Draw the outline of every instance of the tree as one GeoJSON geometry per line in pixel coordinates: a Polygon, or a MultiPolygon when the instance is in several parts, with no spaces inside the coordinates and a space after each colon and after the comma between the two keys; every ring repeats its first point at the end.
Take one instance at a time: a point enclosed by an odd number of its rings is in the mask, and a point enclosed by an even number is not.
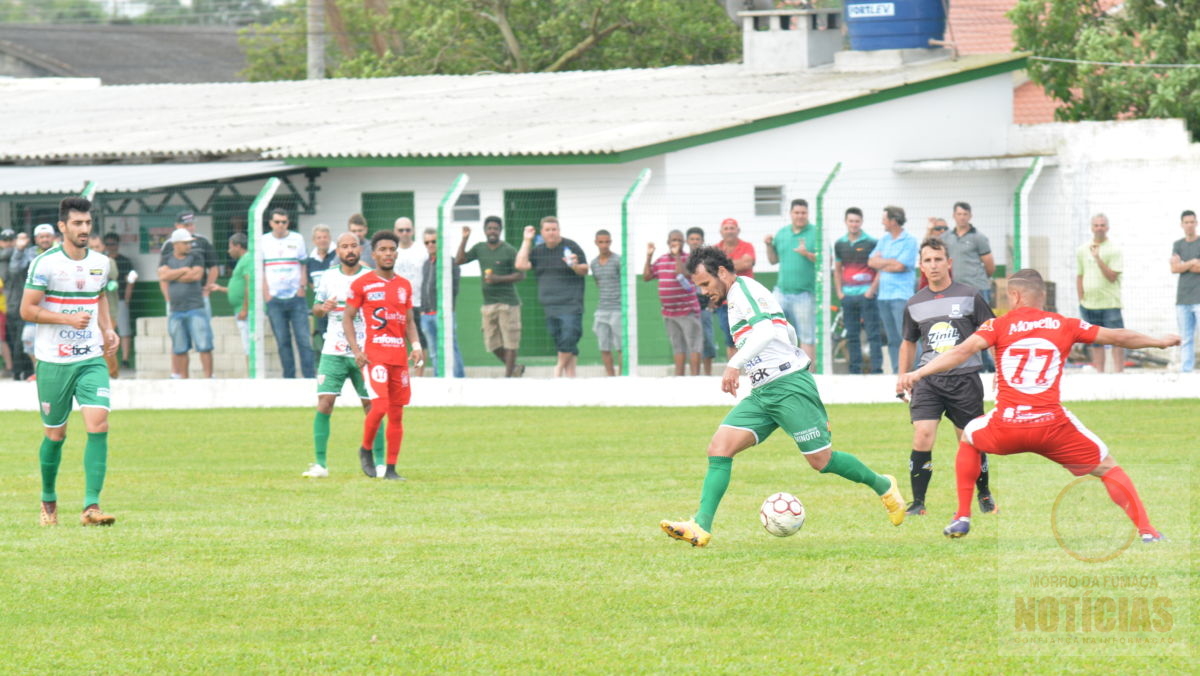
{"type": "MultiPolygon", "coordinates": [[[[328,73],[335,77],[371,77],[426,74],[465,74],[481,72],[525,72],[606,69],[728,62],[740,57],[740,32],[716,1],[706,0],[325,0],[328,73]]],[[[283,17],[271,24],[244,29],[241,41],[246,50],[248,67],[243,73],[251,80],[297,79],[305,77],[306,25],[302,1],[282,8],[283,17]]]]}
{"type": "Polygon", "coordinates": [[[46,22],[65,23],[96,23],[104,20],[104,13],[100,5],[92,0],[0,0],[0,22],[17,22],[40,23],[46,22]]]}
{"type": "MultiPolygon", "coordinates": [[[[1108,12],[1104,8],[1113,4],[1091,0],[1020,0],[1009,16],[1016,26],[1014,33],[1017,48],[1040,56],[1094,62],[1130,64],[1200,64],[1200,3],[1195,0],[1129,0],[1108,12]]],[[[1031,80],[1044,87],[1050,96],[1064,103],[1055,116],[1065,121],[1141,118],[1183,118],[1193,138],[1200,141],[1200,68],[1127,67],[1030,60],[1028,70],[1031,80]]]]}

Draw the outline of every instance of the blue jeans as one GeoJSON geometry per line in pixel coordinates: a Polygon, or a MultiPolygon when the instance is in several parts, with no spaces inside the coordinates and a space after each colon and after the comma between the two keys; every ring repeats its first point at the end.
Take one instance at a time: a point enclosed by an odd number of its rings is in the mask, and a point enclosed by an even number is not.
{"type": "Polygon", "coordinates": [[[293,335],[299,354],[301,371],[304,378],[315,378],[315,364],[308,323],[308,304],[302,296],[284,299],[272,298],[266,305],[266,311],[278,345],[284,378],[295,378],[295,363],[292,347],[293,335]]]}
{"type": "Polygon", "coordinates": [[[846,295],[842,300],[843,321],[845,325],[850,374],[866,373],[863,369],[860,329],[865,329],[869,346],[871,365],[871,373],[882,374],[882,343],[879,311],[875,299],[860,295],[846,295]]]}
{"type": "Polygon", "coordinates": [[[578,343],[582,335],[582,314],[569,313],[563,314],[554,314],[546,313],[545,318],[547,331],[554,343],[557,353],[567,353],[575,355],[579,355],[578,343]]]}
{"type": "MultiPolygon", "coordinates": [[[[903,315],[908,299],[881,300],[876,301],[881,320],[886,333],[888,342],[887,349],[895,374],[900,374],[899,359],[899,350],[902,339],[902,325],[903,315]]],[[[908,364],[905,370],[912,365],[908,364]]]]}
{"type": "Polygon", "coordinates": [[[786,294],[777,287],[773,291],[773,295],[780,304],[787,321],[794,327],[799,343],[803,345],[815,345],[815,327],[814,296],[812,292],[802,292],[795,294],[786,294]]]}
{"type": "Polygon", "coordinates": [[[213,335],[208,314],[202,307],[194,310],[178,312],[171,312],[168,319],[168,332],[170,336],[172,345],[172,353],[177,355],[186,354],[191,348],[201,353],[212,352],[213,348],[213,335]]]}
{"type": "Polygon", "coordinates": [[[1182,340],[1181,347],[1181,372],[1192,372],[1195,365],[1195,334],[1200,321],[1200,303],[1190,305],[1176,305],[1177,319],[1182,340]]]}
{"type": "MultiPolygon", "coordinates": [[[[438,357],[438,315],[421,313],[419,317],[419,322],[427,342],[423,346],[427,353],[426,362],[434,364],[435,377],[442,377],[442,364],[438,357]]],[[[454,359],[453,374],[455,378],[463,378],[465,374],[457,337],[457,326],[455,318],[454,323],[454,359]]]]}

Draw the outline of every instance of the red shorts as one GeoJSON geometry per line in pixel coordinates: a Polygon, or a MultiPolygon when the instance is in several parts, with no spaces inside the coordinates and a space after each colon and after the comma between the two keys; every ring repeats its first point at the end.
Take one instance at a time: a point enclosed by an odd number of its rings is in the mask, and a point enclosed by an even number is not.
{"type": "Polygon", "coordinates": [[[372,364],[368,363],[362,367],[363,378],[367,392],[372,402],[379,401],[385,402],[394,401],[403,406],[408,405],[411,395],[409,372],[407,365],[372,364]]]}
{"type": "Polygon", "coordinates": [[[963,439],[982,452],[1000,455],[1033,452],[1060,464],[1077,476],[1089,473],[1108,456],[1108,449],[1102,440],[1080,423],[1074,415],[1064,409],[1064,416],[1052,423],[1039,425],[1004,423],[999,421],[996,410],[973,420],[964,428],[963,439]]]}

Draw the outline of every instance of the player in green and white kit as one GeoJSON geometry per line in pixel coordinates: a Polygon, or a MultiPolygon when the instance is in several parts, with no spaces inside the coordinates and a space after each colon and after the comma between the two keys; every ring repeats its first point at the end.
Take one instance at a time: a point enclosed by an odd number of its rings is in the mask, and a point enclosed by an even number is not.
{"type": "Polygon", "coordinates": [[[64,243],[39,255],[30,265],[20,308],[22,320],[36,325],[35,347],[38,398],[45,434],[40,450],[42,485],[41,525],[48,526],[58,524],[56,480],[73,399],[79,404],[88,434],[84,453],[85,491],[82,525],[111,525],[116,518],[99,510],[99,497],[106,474],[108,415],[110,399],[109,374],[103,355],[115,353],[119,344],[104,291],[109,281],[109,260],[104,254],[87,249],[92,223],[90,200],[69,197],[60,203],[58,227],[64,243]]]}
{"type": "Polygon", "coordinates": [[[659,526],[673,538],[690,542],[694,546],[705,546],[710,542],[712,519],[729,483],[733,456],[767,438],[778,427],[791,436],[813,469],[867,485],[881,498],[893,525],[901,525],[905,515],[905,504],[893,476],[876,474],[852,454],[832,450],[828,419],[812,376],[807,371],[810,361],[806,353],[797,346],[795,330],[786,319],[773,293],[751,278],[735,276],[733,263],[721,250],[705,246],[692,252],[686,267],[696,285],[717,306],[727,300],[730,329],[738,352],[731,357],[722,379],[722,390],[736,396],[741,370],[750,378],[752,392],[734,407],[719,426],[708,447],[708,465],[699,508],[692,520],[676,522],[664,520],[659,526]]]}
{"type": "MultiPolygon", "coordinates": [[[[316,478],[328,477],[327,449],[330,432],[330,420],[336,399],[340,394],[347,379],[351,381],[362,402],[365,411],[370,409],[370,397],[365,387],[361,370],[357,367],[344,332],[342,321],[346,299],[351,283],[371,269],[361,265],[361,246],[356,235],[346,232],[338,237],[336,247],[340,265],[324,272],[315,290],[314,317],[329,317],[317,373],[318,401],[313,427],[315,460],[301,476],[316,478]]],[[[376,469],[384,464],[384,433],[382,425],[376,438],[373,452],[360,453],[360,460],[364,474],[374,478],[382,473],[376,469]]],[[[359,343],[365,342],[365,326],[361,317],[356,315],[354,325],[359,343]]]]}

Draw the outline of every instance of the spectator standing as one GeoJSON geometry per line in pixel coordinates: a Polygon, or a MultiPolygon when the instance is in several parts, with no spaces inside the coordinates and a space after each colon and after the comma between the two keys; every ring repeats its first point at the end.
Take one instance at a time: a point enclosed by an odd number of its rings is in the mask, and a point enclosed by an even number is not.
{"type": "Polygon", "coordinates": [[[505,377],[521,377],[526,367],[516,362],[522,331],[520,299],[514,286],[525,278],[525,273],[515,268],[517,250],[502,239],[503,223],[499,216],[488,216],[484,222],[485,241],[477,243],[468,250],[466,246],[471,233],[470,227],[464,226],[456,259],[459,266],[478,259],[481,271],[480,279],[482,292],[481,323],[485,349],[494,354],[505,366],[505,377]]]}
{"type": "Polygon", "coordinates": [[[14,365],[13,358],[7,336],[7,286],[12,257],[15,252],[15,231],[7,228],[0,231],[0,355],[3,359],[4,369],[0,376],[6,377],[11,376],[14,365]]]}
{"type": "MultiPolygon", "coordinates": [[[[1121,273],[1123,269],[1123,255],[1119,248],[1108,238],[1109,222],[1106,215],[1098,213],[1091,220],[1092,239],[1077,250],[1077,292],[1080,300],[1081,318],[1087,323],[1110,329],[1124,329],[1121,307],[1121,273]]],[[[1093,345],[1091,349],[1093,367],[1100,373],[1105,372],[1105,346],[1093,345]]],[[[1124,348],[1114,344],[1111,349],[1115,372],[1122,372],[1124,365],[1124,348]]]]}
{"type": "Polygon", "coordinates": [[[596,234],[594,242],[600,252],[590,268],[597,287],[599,299],[594,315],[593,330],[597,337],[600,352],[606,375],[614,376],[619,374],[621,361],[623,330],[621,307],[621,256],[611,251],[612,239],[610,232],[601,228],[596,234]]]}
{"type": "Polygon", "coordinates": [[[533,270],[537,278],[539,300],[544,308],[547,331],[554,342],[557,354],[557,361],[554,371],[554,377],[575,377],[579,341],[581,337],[584,288],[583,276],[587,276],[589,268],[585,254],[578,244],[561,236],[560,225],[556,217],[547,215],[540,222],[543,243],[536,246],[532,244],[536,231],[532,225],[524,229],[522,246],[518,252],[515,264],[517,269],[523,271],[533,270]]]}
{"type": "Polygon", "coordinates": [[[866,374],[862,361],[861,333],[865,330],[868,343],[872,374],[882,374],[882,346],[880,318],[876,300],[879,288],[879,274],[867,264],[877,242],[862,230],[863,216],[861,209],[849,206],[844,217],[847,233],[834,243],[834,271],[833,280],[834,290],[840,304],[846,333],[849,372],[853,374],[866,374]]]}
{"type": "Polygon", "coordinates": [[[649,242],[643,276],[644,281],[657,280],[659,297],[666,330],[672,349],[676,376],[685,376],[685,358],[690,367],[691,375],[699,375],[702,342],[699,305],[695,296],[695,289],[686,275],[686,259],[683,254],[684,234],[678,230],[671,230],[668,235],[668,252],[652,262],[655,245],[649,242]]]}
{"type": "MultiPolygon", "coordinates": [[[[734,218],[725,218],[720,225],[721,241],[716,244],[716,248],[727,255],[734,264],[734,272],[738,276],[754,277],[753,270],[755,262],[755,253],[752,245],[740,239],[740,226],[734,218]]],[[[727,357],[731,357],[736,351],[732,334],[729,329],[728,314],[728,308],[724,305],[720,305],[715,308],[717,321],[725,337],[727,357]]]]}
{"type": "Polygon", "coordinates": [[[1197,218],[1194,211],[1186,210],[1181,213],[1181,226],[1185,236],[1174,243],[1170,262],[1171,272],[1179,275],[1177,286],[1176,310],[1181,339],[1181,371],[1185,373],[1192,372],[1195,364],[1195,336],[1200,320],[1200,237],[1197,233],[1197,218]]]}
{"type": "MultiPolygon", "coordinates": [[[[394,271],[410,283],[412,290],[412,304],[415,317],[420,318],[422,310],[421,271],[427,257],[423,246],[415,245],[415,227],[411,218],[401,217],[394,222],[394,231],[399,240],[394,271]]],[[[423,344],[428,345],[430,341],[424,334],[419,318],[415,326],[423,344]]],[[[424,376],[424,363],[414,365],[413,376],[424,376]]]]}
{"type": "Polygon", "coordinates": [[[293,336],[299,356],[301,371],[304,378],[315,377],[315,360],[309,333],[308,317],[309,309],[306,300],[306,278],[303,268],[307,253],[303,237],[297,232],[289,230],[289,216],[285,210],[278,208],[272,211],[270,221],[271,231],[261,236],[264,264],[264,298],[268,317],[278,345],[284,378],[296,378],[293,336]]]}
{"type": "Polygon", "coordinates": [[[367,222],[362,214],[356,213],[350,216],[348,220],[348,231],[358,236],[360,248],[362,252],[361,264],[369,268],[374,268],[374,262],[371,252],[371,245],[367,238],[369,231],[367,222]]]}
{"type": "MultiPolygon", "coordinates": [[[[312,249],[305,263],[305,270],[309,289],[314,291],[318,288],[321,277],[337,259],[337,253],[331,245],[332,238],[330,228],[322,224],[314,226],[312,236],[312,249]]],[[[328,326],[328,314],[318,316],[314,313],[314,327],[312,333],[314,352],[320,353],[322,341],[328,326]]]]}
{"type": "MultiPolygon", "coordinates": [[[[993,301],[991,278],[995,270],[995,263],[988,238],[971,224],[972,210],[968,202],[960,201],[954,204],[953,213],[955,227],[940,236],[946,245],[948,254],[952,262],[952,280],[965,284],[977,290],[991,308],[993,301]]],[[[996,367],[989,350],[984,350],[981,354],[984,372],[994,372],[996,367]]],[[[935,224],[934,231],[939,228],[935,224]]]]}
{"type": "MultiPolygon", "coordinates": [[[[117,278],[119,274],[116,261],[108,257],[103,238],[98,232],[92,231],[88,238],[88,249],[105,256],[104,260],[108,261],[107,282],[103,291],[106,298],[110,316],[110,326],[116,327],[118,316],[118,287],[117,278]]],[[[103,356],[111,379],[119,376],[120,362],[119,353],[115,350],[111,352],[105,351],[103,356]]]]}
{"type": "Polygon", "coordinates": [[[168,241],[172,248],[172,254],[158,269],[159,285],[168,304],[168,329],[172,345],[172,378],[189,378],[189,351],[194,348],[199,354],[204,376],[210,379],[213,375],[212,351],[213,347],[211,326],[208,314],[204,306],[204,271],[202,253],[192,251],[193,236],[187,229],[181,228],[174,231],[168,241]]]}
{"type": "MultiPolygon", "coordinates": [[[[712,375],[712,362],[716,354],[716,347],[713,335],[713,311],[708,296],[697,288],[697,298],[700,309],[700,317],[702,334],[701,371],[703,375],[712,375]]],[[[704,245],[704,232],[702,228],[693,227],[686,230],[686,238],[687,248],[689,252],[695,251],[704,245]]]]}
{"type": "Polygon", "coordinates": [[[248,358],[250,347],[249,331],[247,318],[253,259],[247,255],[248,239],[244,233],[235,232],[228,240],[228,255],[235,263],[227,287],[217,286],[215,290],[225,292],[231,305],[245,354],[248,358]]]}
{"type": "Polygon", "coordinates": [[[105,254],[117,264],[117,330],[120,338],[121,364],[130,367],[130,353],[132,348],[133,326],[130,311],[136,273],[131,280],[131,275],[134,271],[131,259],[119,253],[120,243],[120,235],[115,232],[109,232],[103,236],[105,254]]]}
{"type": "MultiPolygon", "coordinates": [[[[23,247],[22,252],[22,261],[20,269],[21,279],[13,281],[22,285],[26,283],[26,276],[36,258],[55,247],[58,242],[56,227],[46,222],[35,227],[33,233],[33,245],[23,247]]],[[[22,321],[18,338],[21,352],[27,358],[23,363],[22,377],[26,380],[35,380],[37,360],[34,343],[38,325],[27,321],[22,321]]],[[[19,308],[23,296],[18,296],[17,303],[19,308]]],[[[14,360],[21,361],[16,355],[14,351],[14,360]]],[[[19,243],[20,237],[13,241],[19,243]]]]}
{"type": "MultiPolygon", "coordinates": [[[[440,377],[443,369],[438,354],[438,314],[440,310],[438,293],[440,273],[437,263],[437,229],[427,227],[423,232],[423,243],[428,255],[422,265],[421,287],[425,295],[426,302],[419,317],[419,321],[423,328],[423,333],[427,338],[425,346],[429,360],[433,362],[435,375],[440,377]]],[[[459,347],[455,313],[461,273],[459,264],[451,259],[452,275],[452,305],[454,309],[449,319],[454,327],[453,338],[454,361],[453,374],[454,378],[463,378],[465,374],[461,353],[459,347]]]]}
{"type": "Polygon", "coordinates": [[[902,339],[902,319],[906,302],[914,293],[918,247],[917,239],[903,229],[906,219],[904,210],[896,206],[886,206],[883,211],[882,223],[886,232],[878,241],[868,261],[868,265],[879,273],[879,292],[877,304],[887,337],[888,352],[894,374],[906,373],[913,364],[899,365],[899,352],[902,339]]]}
{"type": "Polygon", "coordinates": [[[815,312],[814,305],[816,252],[820,246],[815,229],[809,222],[808,203],[803,199],[796,199],[791,202],[789,213],[791,224],[783,227],[774,235],[768,235],[765,239],[768,261],[779,266],[778,280],[773,292],[787,319],[796,330],[801,347],[809,357],[810,361],[815,360],[815,312]]]}
{"type": "MultiPolygon", "coordinates": [[[[211,304],[209,295],[215,286],[219,271],[219,261],[215,249],[209,240],[200,235],[196,235],[195,214],[190,210],[184,210],[177,214],[175,225],[176,230],[185,229],[193,237],[192,252],[200,256],[203,266],[202,286],[204,307],[211,321],[211,304]]],[[[172,252],[168,241],[161,250],[159,266],[165,265],[172,252]]]]}

